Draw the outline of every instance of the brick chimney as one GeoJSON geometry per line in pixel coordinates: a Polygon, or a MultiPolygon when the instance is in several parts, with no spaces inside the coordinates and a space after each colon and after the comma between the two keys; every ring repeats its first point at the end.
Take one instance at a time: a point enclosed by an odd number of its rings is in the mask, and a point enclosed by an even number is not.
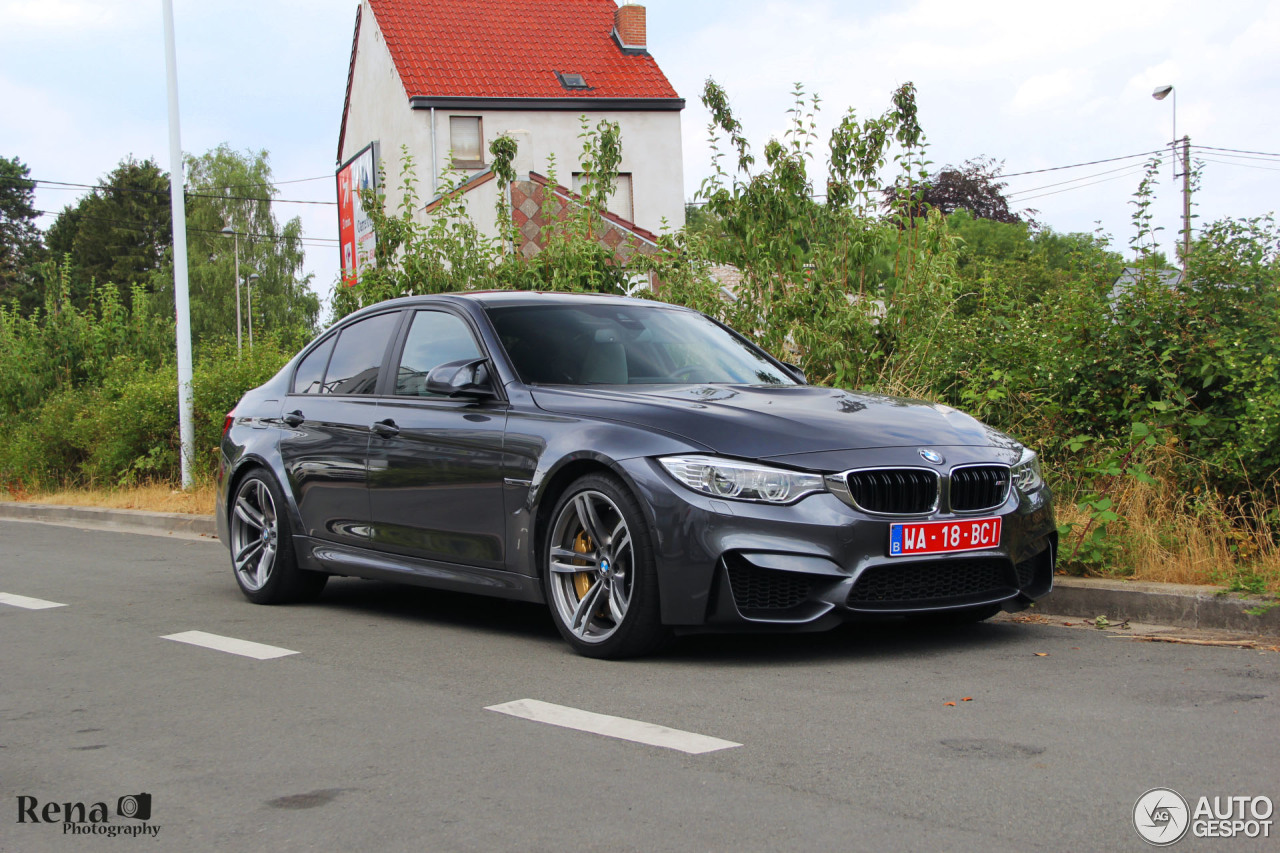
{"type": "Polygon", "coordinates": [[[615,32],[619,43],[624,49],[635,50],[647,50],[646,13],[646,7],[627,1],[615,11],[615,32]]]}

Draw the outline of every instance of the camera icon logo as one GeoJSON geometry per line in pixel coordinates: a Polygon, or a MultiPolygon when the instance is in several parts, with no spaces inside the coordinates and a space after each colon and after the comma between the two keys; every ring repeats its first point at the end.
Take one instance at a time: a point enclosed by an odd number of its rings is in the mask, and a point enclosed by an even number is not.
{"type": "Polygon", "coordinates": [[[128,795],[118,798],[117,811],[118,816],[145,821],[150,820],[152,807],[152,795],[148,793],[140,793],[133,795],[128,795]]]}

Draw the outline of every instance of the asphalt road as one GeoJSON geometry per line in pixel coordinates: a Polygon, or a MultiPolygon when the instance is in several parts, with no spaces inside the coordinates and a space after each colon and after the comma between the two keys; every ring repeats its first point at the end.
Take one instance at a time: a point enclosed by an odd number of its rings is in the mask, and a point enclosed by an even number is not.
{"type": "MultiPolygon", "coordinates": [[[[1280,796],[1280,656],[1272,652],[1145,643],[1058,625],[1002,621],[934,634],[896,624],[850,627],[818,636],[686,638],[661,658],[612,664],[578,658],[561,642],[543,608],[363,581],[335,580],[313,606],[255,607],[240,597],[220,543],[0,521],[0,592],[66,605],[36,610],[0,602],[0,849],[11,851],[114,849],[203,850],[735,850],[1147,850],[1130,822],[1134,802],[1149,788],[1167,786],[1186,796],[1280,796]],[[733,741],[741,746],[695,755],[486,711],[486,707],[528,698],[733,741]],[[45,803],[106,802],[112,827],[150,826],[149,837],[72,836],[61,823],[18,823],[24,796],[45,803]],[[197,630],[297,652],[264,661],[163,638],[197,630]],[[151,793],[152,817],[144,823],[115,815],[119,796],[151,793]]],[[[1174,850],[1276,849],[1272,840],[1185,838],[1174,850]]]]}

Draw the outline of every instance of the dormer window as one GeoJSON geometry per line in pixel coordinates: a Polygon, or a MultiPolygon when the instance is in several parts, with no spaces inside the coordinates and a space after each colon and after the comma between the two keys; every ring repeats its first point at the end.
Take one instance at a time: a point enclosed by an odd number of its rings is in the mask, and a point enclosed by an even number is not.
{"type": "Polygon", "coordinates": [[[577,73],[568,73],[556,72],[556,75],[563,88],[567,90],[586,90],[591,88],[586,81],[584,75],[577,73]]]}

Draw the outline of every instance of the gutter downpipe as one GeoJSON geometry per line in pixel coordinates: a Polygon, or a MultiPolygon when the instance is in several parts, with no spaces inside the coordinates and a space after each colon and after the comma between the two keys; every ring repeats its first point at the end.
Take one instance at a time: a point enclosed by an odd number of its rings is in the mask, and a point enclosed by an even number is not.
{"type": "Polygon", "coordinates": [[[436,107],[430,108],[431,134],[431,145],[432,165],[431,169],[432,185],[432,196],[433,200],[439,195],[438,188],[438,168],[436,107]]]}

